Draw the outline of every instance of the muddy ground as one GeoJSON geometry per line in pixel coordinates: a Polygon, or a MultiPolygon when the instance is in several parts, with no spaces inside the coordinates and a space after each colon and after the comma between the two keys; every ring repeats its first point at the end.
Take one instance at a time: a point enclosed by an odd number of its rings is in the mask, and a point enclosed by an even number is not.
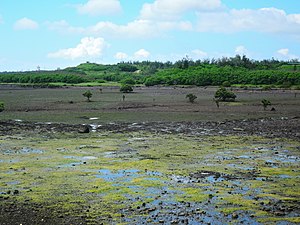
{"type": "Polygon", "coordinates": [[[0,121],[1,136],[0,141],[0,224],[169,224],[298,224],[300,220],[299,194],[300,168],[299,118],[271,118],[216,122],[146,123],[121,123],[78,125],[51,123],[37,123],[17,121],[0,121]]]}
{"type": "Polygon", "coordinates": [[[273,90],[265,92],[258,90],[236,90],[239,99],[234,103],[222,103],[218,109],[211,99],[216,88],[180,87],[157,87],[149,88],[139,87],[123,101],[117,88],[105,87],[100,94],[98,88],[91,87],[94,94],[91,102],[86,102],[82,95],[86,88],[30,89],[7,87],[0,89],[0,98],[5,100],[6,110],[0,114],[0,225],[63,224],[283,224],[300,224],[300,127],[298,90],[273,90]],[[270,99],[275,110],[263,109],[260,102],[264,98],[270,99]],[[194,104],[187,102],[185,95],[189,93],[195,93],[198,97],[194,104]]]}

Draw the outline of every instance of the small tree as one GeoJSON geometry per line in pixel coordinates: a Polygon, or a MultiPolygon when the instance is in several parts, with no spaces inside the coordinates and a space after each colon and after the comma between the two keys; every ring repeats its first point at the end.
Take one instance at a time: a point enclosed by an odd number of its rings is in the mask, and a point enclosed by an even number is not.
{"type": "Polygon", "coordinates": [[[271,105],[271,102],[268,100],[264,99],[260,102],[263,104],[264,110],[266,110],[267,106],[271,105]]]}
{"type": "Polygon", "coordinates": [[[134,91],[133,90],[132,86],[127,84],[123,84],[120,89],[120,92],[127,93],[134,91]]]}
{"type": "Polygon", "coordinates": [[[236,96],[232,91],[228,91],[226,88],[222,87],[218,89],[215,94],[215,98],[219,101],[235,101],[236,96]]]}
{"type": "Polygon", "coordinates": [[[5,107],[4,106],[4,102],[0,102],[0,112],[4,111],[5,107]]]}
{"type": "Polygon", "coordinates": [[[82,95],[87,98],[87,101],[90,102],[90,98],[91,98],[93,94],[92,93],[89,89],[88,91],[84,92],[82,95]]]}
{"type": "Polygon", "coordinates": [[[186,99],[187,97],[190,103],[194,103],[194,102],[197,97],[197,96],[191,93],[189,94],[187,94],[186,97],[186,99]]]}

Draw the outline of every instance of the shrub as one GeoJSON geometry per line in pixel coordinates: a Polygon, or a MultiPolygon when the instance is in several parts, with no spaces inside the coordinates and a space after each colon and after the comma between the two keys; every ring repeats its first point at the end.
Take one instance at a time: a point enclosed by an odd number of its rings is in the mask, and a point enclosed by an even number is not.
{"type": "Polygon", "coordinates": [[[264,99],[260,102],[263,104],[264,110],[266,110],[267,106],[271,105],[271,102],[268,100],[264,99]]]}
{"type": "Polygon", "coordinates": [[[222,84],[223,87],[231,87],[231,83],[228,81],[224,81],[222,84]]]}
{"type": "Polygon", "coordinates": [[[136,83],[134,79],[132,78],[127,78],[123,80],[122,79],[121,83],[124,84],[134,85],[136,83]]]}
{"type": "Polygon", "coordinates": [[[134,91],[133,90],[132,86],[127,84],[123,84],[120,89],[120,92],[127,93],[134,91]]]}
{"type": "Polygon", "coordinates": [[[219,101],[235,101],[236,96],[232,91],[228,91],[226,88],[222,87],[218,89],[215,94],[215,98],[219,101]]]}
{"type": "Polygon", "coordinates": [[[90,98],[91,98],[93,94],[92,93],[89,89],[88,91],[84,92],[82,95],[87,98],[87,101],[90,102],[90,98]]]}
{"type": "Polygon", "coordinates": [[[264,86],[262,87],[262,91],[268,91],[272,90],[272,87],[269,85],[264,86]]]}
{"type": "Polygon", "coordinates": [[[283,82],[280,86],[280,88],[287,89],[291,88],[292,84],[291,82],[287,81],[283,82]]]}
{"type": "Polygon", "coordinates": [[[189,102],[194,103],[194,102],[197,97],[196,95],[189,93],[191,94],[187,94],[186,97],[187,99],[188,97],[189,102]]]}
{"type": "Polygon", "coordinates": [[[4,102],[0,102],[0,112],[4,111],[5,107],[4,106],[4,102]]]}

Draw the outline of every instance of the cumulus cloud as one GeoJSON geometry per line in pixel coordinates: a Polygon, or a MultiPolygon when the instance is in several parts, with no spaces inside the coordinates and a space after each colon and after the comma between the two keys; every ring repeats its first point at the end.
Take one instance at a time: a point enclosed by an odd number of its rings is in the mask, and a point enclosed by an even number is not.
{"type": "Polygon", "coordinates": [[[277,52],[277,55],[282,59],[288,60],[293,59],[299,59],[299,56],[295,55],[296,54],[291,54],[289,49],[285,48],[281,49],[280,48],[277,52]]]}
{"type": "Polygon", "coordinates": [[[278,33],[293,34],[296,32],[299,36],[300,20],[300,14],[288,14],[283,10],[275,8],[262,8],[257,10],[247,9],[225,11],[221,12],[206,12],[198,13],[198,19],[197,30],[201,32],[214,32],[227,33],[243,31],[254,31],[268,33],[278,33]]]}
{"type": "Polygon", "coordinates": [[[17,30],[33,30],[38,29],[39,26],[37,22],[28,18],[24,17],[24,18],[17,20],[14,25],[14,29],[17,30]]]}
{"type": "Polygon", "coordinates": [[[237,46],[235,49],[235,53],[239,55],[248,55],[249,52],[248,51],[245,46],[239,45],[241,46],[237,46]]]}
{"type": "Polygon", "coordinates": [[[128,55],[127,54],[122,52],[119,52],[115,54],[115,58],[119,60],[123,60],[128,58],[128,55]]]}
{"type": "Polygon", "coordinates": [[[134,53],[134,58],[139,59],[145,59],[149,57],[150,56],[150,52],[149,52],[144,49],[141,49],[137,51],[134,53]]]}
{"type": "Polygon", "coordinates": [[[71,26],[68,22],[64,20],[59,20],[61,21],[47,22],[46,21],[46,26],[47,24],[49,30],[51,30],[66,34],[79,34],[84,33],[85,29],[81,27],[75,27],[71,26]]]}
{"type": "Polygon", "coordinates": [[[176,19],[182,15],[184,13],[192,10],[195,11],[201,11],[212,10],[220,7],[221,5],[221,0],[166,0],[155,0],[154,3],[146,3],[144,4],[140,13],[140,17],[144,19],[158,20],[164,19],[171,20],[176,19]]]}
{"type": "Polygon", "coordinates": [[[165,34],[165,32],[172,30],[192,30],[193,26],[190,22],[186,21],[178,22],[155,22],[148,20],[143,20],[139,19],[130,22],[124,25],[121,25],[106,21],[101,21],[94,25],[86,27],[74,27],[69,24],[65,21],[48,22],[47,24],[49,29],[62,33],[67,34],[80,34],[90,36],[112,37],[131,38],[146,38],[159,37],[165,34]]]}
{"type": "Polygon", "coordinates": [[[82,58],[97,57],[102,55],[104,50],[108,47],[108,45],[103,38],[85,37],[86,38],[82,38],[80,44],[79,44],[75,47],[74,48],[62,49],[56,52],[50,53],[49,52],[48,57],[53,58],[58,58],[71,59],[73,60],[78,58],[82,58]]]}
{"type": "Polygon", "coordinates": [[[192,55],[197,58],[204,58],[208,56],[208,53],[198,49],[194,49],[196,50],[192,50],[192,55]]]}
{"type": "Polygon", "coordinates": [[[87,3],[77,5],[77,9],[80,14],[87,14],[92,16],[96,16],[107,15],[116,14],[122,11],[121,5],[119,1],[120,0],[88,0],[87,3]]]}

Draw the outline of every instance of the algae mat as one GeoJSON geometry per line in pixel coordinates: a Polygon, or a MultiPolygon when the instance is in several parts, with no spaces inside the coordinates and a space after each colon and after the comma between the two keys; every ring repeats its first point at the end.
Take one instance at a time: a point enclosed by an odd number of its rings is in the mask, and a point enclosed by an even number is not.
{"type": "Polygon", "coordinates": [[[254,136],[219,136],[176,134],[167,134],[146,131],[117,133],[110,131],[101,131],[87,134],[67,133],[24,134],[0,136],[0,224],[158,224],[300,224],[300,142],[286,139],[271,139],[254,136]]]}

